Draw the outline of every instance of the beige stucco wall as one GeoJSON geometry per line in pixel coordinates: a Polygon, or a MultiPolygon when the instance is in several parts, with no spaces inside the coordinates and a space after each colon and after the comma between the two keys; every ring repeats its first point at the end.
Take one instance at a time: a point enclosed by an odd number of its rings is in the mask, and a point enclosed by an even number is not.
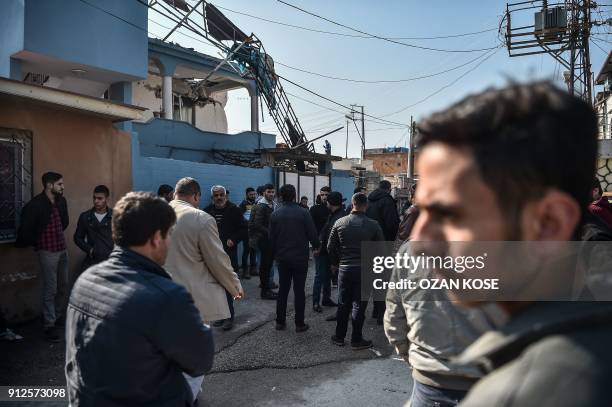
{"type": "MultiPolygon", "coordinates": [[[[0,127],[29,130],[32,134],[33,164],[33,195],[42,192],[41,177],[45,171],[54,171],[63,174],[65,183],[65,196],[68,203],[70,224],[64,235],[68,245],[70,282],[75,278],[84,255],[74,244],[72,239],[79,214],[92,206],[92,189],[99,184],[106,184],[111,191],[111,204],[131,189],[132,184],[131,167],[131,146],[130,135],[115,128],[111,121],[78,111],[69,111],[30,102],[7,99],[0,99],[0,127]]],[[[25,320],[38,316],[40,312],[40,296],[41,284],[35,252],[31,249],[15,249],[12,244],[0,244],[0,308],[8,320],[25,320]]]]}

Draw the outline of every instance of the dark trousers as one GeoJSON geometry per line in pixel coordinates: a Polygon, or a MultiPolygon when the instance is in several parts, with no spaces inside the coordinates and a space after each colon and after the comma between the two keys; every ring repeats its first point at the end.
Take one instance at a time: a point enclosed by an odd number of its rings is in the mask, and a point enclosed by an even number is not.
{"type": "MultiPolygon", "coordinates": [[[[235,244],[232,248],[227,247],[224,243],[224,250],[228,255],[234,272],[238,272],[237,253],[237,248],[235,244]]],[[[231,316],[231,319],[234,319],[234,308],[233,304],[234,302],[233,298],[226,289],[226,296],[231,316]]]]}
{"type": "Polygon", "coordinates": [[[227,253],[231,263],[234,272],[238,272],[239,268],[238,268],[237,247],[235,244],[232,248],[227,247],[224,243],[224,251],[227,253]]]}
{"type": "Polygon", "coordinates": [[[308,267],[308,260],[298,261],[292,260],[290,261],[278,261],[279,289],[277,303],[277,313],[276,322],[283,324],[286,322],[286,317],[287,301],[292,281],[293,281],[294,302],[295,314],[295,322],[296,326],[300,326],[304,325],[305,295],[305,285],[308,267]]]}
{"type": "Polygon", "coordinates": [[[248,270],[249,266],[253,268],[256,266],[256,250],[249,247],[249,243],[248,238],[242,242],[243,246],[242,256],[241,263],[241,267],[246,270],[248,270]]]}
{"type": "Polygon", "coordinates": [[[259,247],[261,255],[260,260],[259,272],[260,276],[260,282],[262,289],[262,294],[270,289],[269,278],[271,270],[273,263],[273,254],[272,247],[269,241],[265,240],[259,241],[259,247]]]}
{"type": "Polygon", "coordinates": [[[321,289],[323,292],[323,302],[331,300],[331,274],[329,261],[329,257],[326,255],[319,255],[314,257],[315,263],[315,277],[313,287],[313,305],[317,305],[320,304],[321,294],[321,289]]]}
{"type": "Polygon", "coordinates": [[[352,326],[351,343],[362,341],[362,331],[367,304],[367,297],[365,301],[361,301],[361,270],[359,266],[354,266],[350,267],[340,266],[338,274],[338,305],[337,314],[336,337],[342,339],[347,335],[349,315],[351,319],[352,326]]]}
{"type": "Polygon", "coordinates": [[[231,318],[233,320],[235,315],[234,306],[234,302],[233,298],[227,290],[226,291],[226,296],[230,312],[231,318]]]}
{"type": "Polygon", "coordinates": [[[373,301],[373,318],[376,318],[379,323],[382,323],[386,309],[386,302],[384,301],[373,301]]]}

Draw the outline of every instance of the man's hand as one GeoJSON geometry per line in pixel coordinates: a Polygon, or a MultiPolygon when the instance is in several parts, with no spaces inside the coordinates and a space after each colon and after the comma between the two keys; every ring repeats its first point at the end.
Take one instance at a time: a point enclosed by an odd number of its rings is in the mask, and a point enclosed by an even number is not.
{"type": "Polygon", "coordinates": [[[230,248],[234,247],[235,244],[234,243],[231,239],[228,239],[226,242],[227,247],[230,248]]]}
{"type": "Polygon", "coordinates": [[[232,299],[237,300],[241,300],[245,298],[245,294],[243,288],[240,288],[238,294],[232,299]]]}

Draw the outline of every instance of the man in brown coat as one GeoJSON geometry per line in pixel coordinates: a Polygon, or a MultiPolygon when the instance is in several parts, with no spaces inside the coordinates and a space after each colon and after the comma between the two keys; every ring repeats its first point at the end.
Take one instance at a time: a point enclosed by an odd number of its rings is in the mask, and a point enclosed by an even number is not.
{"type": "Polygon", "coordinates": [[[235,299],[241,299],[244,295],[244,291],[219,238],[216,222],[214,218],[198,208],[201,196],[201,190],[197,181],[192,178],[182,178],[175,186],[175,198],[169,205],[174,209],[177,217],[176,225],[172,233],[172,238],[165,267],[175,281],[184,286],[191,294],[203,320],[207,322],[230,318],[230,313],[226,296],[225,289],[235,299]]]}

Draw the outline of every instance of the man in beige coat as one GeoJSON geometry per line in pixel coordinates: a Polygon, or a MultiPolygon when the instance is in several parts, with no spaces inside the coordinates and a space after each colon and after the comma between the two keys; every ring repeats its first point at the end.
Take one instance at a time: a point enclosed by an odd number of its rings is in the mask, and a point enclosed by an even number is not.
{"type": "Polygon", "coordinates": [[[202,191],[197,181],[192,178],[182,178],[175,186],[175,198],[169,205],[175,210],[177,221],[173,231],[171,244],[165,266],[166,270],[172,275],[173,280],[185,287],[191,294],[203,320],[208,322],[230,318],[230,313],[226,296],[225,289],[235,299],[243,298],[244,292],[238,277],[233,270],[229,257],[225,252],[219,237],[215,219],[211,216],[198,208],[202,191]]]}

